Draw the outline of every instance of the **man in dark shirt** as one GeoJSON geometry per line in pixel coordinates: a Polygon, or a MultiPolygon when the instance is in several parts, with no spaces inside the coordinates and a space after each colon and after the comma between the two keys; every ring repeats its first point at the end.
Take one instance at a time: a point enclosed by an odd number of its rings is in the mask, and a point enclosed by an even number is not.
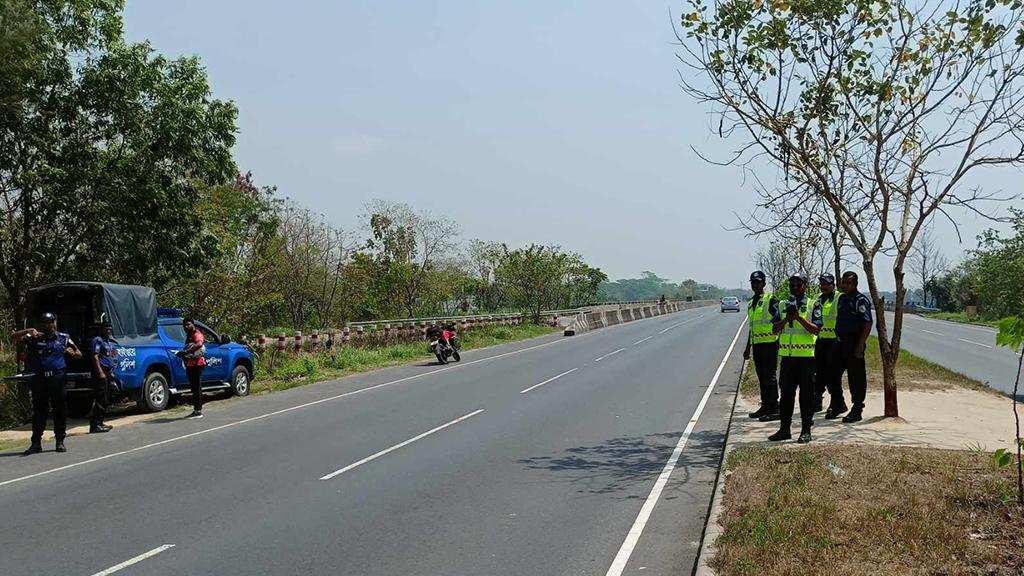
{"type": "Polygon", "coordinates": [[[763,421],[779,420],[779,390],[776,378],[776,371],[778,360],[778,336],[773,333],[771,319],[778,314],[778,301],[773,295],[764,293],[766,278],[764,272],[758,270],[750,274],[750,284],[753,294],[748,304],[748,316],[749,326],[748,337],[743,356],[745,360],[749,360],[753,351],[753,361],[760,388],[760,406],[758,410],[747,415],[751,418],[757,418],[763,421]]]}
{"type": "Polygon", "coordinates": [[[840,385],[843,371],[847,372],[852,403],[851,411],[841,420],[846,423],[861,421],[867,387],[865,358],[866,342],[873,326],[871,299],[858,291],[858,276],[853,270],[843,273],[841,287],[843,292],[838,301],[838,312],[836,322],[836,333],[839,344],[840,359],[838,365],[840,385]]]}
{"type": "Polygon", "coordinates": [[[100,326],[101,333],[91,340],[90,351],[92,355],[92,384],[94,396],[94,401],[90,421],[90,433],[102,433],[110,431],[112,427],[104,424],[104,417],[109,404],[109,387],[113,380],[113,373],[117,360],[117,342],[112,336],[112,325],[108,322],[103,322],[100,326]]]}
{"type": "Polygon", "coordinates": [[[28,368],[33,374],[31,393],[33,409],[31,446],[23,452],[25,456],[42,452],[41,442],[47,419],[49,410],[52,409],[54,421],[54,430],[57,452],[67,452],[64,442],[66,435],[66,357],[81,358],[82,354],[69,335],[56,330],[56,316],[51,313],[44,313],[41,317],[42,331],[32,328],[16,331],[12,335],[15,342],[22,342],[27,353],[28,368]]]}

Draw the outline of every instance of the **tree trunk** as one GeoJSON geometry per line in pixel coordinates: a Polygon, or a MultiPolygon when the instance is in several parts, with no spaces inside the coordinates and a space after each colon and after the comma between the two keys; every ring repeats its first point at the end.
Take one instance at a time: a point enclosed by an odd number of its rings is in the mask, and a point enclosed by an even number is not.
{"type": "MultiPolygon", "coordinates": [[[[898,357],[898,339],[895,347],[889,345],[888,330],[885,315],[884,302],[879,293],[873,268],[873,261],[865,258],[863,265],[869,286],[870,295],[875,309],[875,318],[883,376],[884,400],[884,416],[889,417],[898,417],[897,387],[896,378],[896,364],[898,357]]],[[[899,320],[902,316],[902,278],[897,278],[897,297],[894,307],[897,320],[894,329],[898,332],[899,320]]]]}

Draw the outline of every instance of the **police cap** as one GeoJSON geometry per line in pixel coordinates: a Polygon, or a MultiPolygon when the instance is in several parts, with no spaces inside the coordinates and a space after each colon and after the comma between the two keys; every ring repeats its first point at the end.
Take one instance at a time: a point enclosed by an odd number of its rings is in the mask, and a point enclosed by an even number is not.
{"type": "Polygon", "coordinates": [[[751,273],[750,276],[750,281],[759,281],[763,283],[766,279],[766,274],[762,271],[758,270],[751,273]]]}
{"type": "Polygon", "coordinates": [[[797,279],[807,284],[807,275],[802,272],[797,271],[793,273],[789,276],[789,280],[797,279]]]}
{"type": "Polygon", "coordinates": [[[823,273],[818,278],[820,282],[822,282],[833,285],[835,284],[835,279],[833,275],[828,273],[823,273]]]}
{"type": "Polygon", "coordinates": [[[40,319],[44,322],[52,321],[56,321],[56,315],[50,312],[44,312],[40,317],[40,319]]]}

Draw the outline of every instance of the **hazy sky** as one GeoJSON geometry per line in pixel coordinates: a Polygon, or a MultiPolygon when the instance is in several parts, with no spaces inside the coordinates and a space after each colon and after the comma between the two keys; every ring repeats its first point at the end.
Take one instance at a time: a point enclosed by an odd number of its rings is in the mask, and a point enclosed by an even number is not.
{"type": "MultiPolygon", "coordinates": [[[[462,236],[518,244],[557,244],[579,253],[614,278],[636,276],[645,269],[678,281],[689,278],[737,287],[751,270],[752,241],[729,229],[755,199],[737,169],[712,166],[699,159],[689,147],[723,155],[731,146],[710,135],[708,113],[679,90],[672,25],[681,3],[579,0],[499,2],[445,1],[308,1],[128,0],[125,20],[129,39],[148,39],[165,56],[200,54],[217,98],[234,100],[241,111],[236,156],[240,169],[348,229],[357,229],[362,205],[375,198],[399,201],[449,216],[460,223],[462,236]]],[[[974,235],[989,224],[965,215],[965,247],[974,247],[974,235]]],[[[938,230],[949,253],[958,259],[961,249],[949,227],[938,230]]],[[[1004,177],[1019,183],[1020,173],[1004,172],[1004,177]]]]}

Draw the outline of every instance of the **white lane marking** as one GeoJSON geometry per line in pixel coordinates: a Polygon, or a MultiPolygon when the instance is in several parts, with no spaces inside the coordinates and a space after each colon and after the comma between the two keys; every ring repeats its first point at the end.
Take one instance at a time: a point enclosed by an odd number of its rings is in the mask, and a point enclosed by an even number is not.
{"type": "Polygon", "coordinates": [[[961,338],[956,338],[960,341],[991,349],[993,346],[961,338]]]}
{"type": "Polygon", "coordinates": [[[711,394],[746,324],[746,319],[744,319],[695,411],[664,468],[658,477],[640,512],[628,533],[614,560],[605,576],[621,576],[635,547],[639,540],[647,523],[650,518],[663,490],[666,485],[699,418],[708,401],[711,394]]]}
{"type": "Polygon", "coordinates": [[[430,435],[484,412],[484,409],[479,409],[475,411],[432,429],[400,443],[358,461],[320,478],[323,481],[329,480],[335,477],[387,454],[410,444],[430,435]]]}
{"type": "MultiPolygon", "coordinates": [[[[914,315],[912,319],[931,323],[942,324],[959,328],[964,328],[983,332],[991,334],[997,333],[997,329],[980,326],[961,322],[955,322],[922,317],[914,315]]],[[[905,322],[908,316],[904,316],[905,322]]],[[[891,316],[891,312],[887,314],[891,316]]]]}
{"type": "Polygon", "coordinates": [[[921,331],[927,333],[939,336],[944,336],[944,334],[936,332],[923,329],[921,329],[921,331]]]}
{"type": "Polygon", "coordinates": [[[704,317],[702,313],[701,315],[695,317],[668,327],[660,331],[659,334],[663,334],[674,328],[687,323],[704,317]]]}
{"type": "Polygon", "coordinates": [[[530,387],[519,392],[523,394],[542,386],[569,374],[577,370],[579,368],[574,368],[569,370],[530,387]]]}
{"type": "Polygon", "coordinates": [[[595,359],[595,362],[599,362],[606,358],[616,354],[625,350],[624,348],[621,348],[614,351],[595,359]]]}
{"type": "Polygon", "coordinates": [[[442,372],[504,357],[572,340],[567,338],[563,338],[534,346],[497,355],[445,367],[352,391],[294,406],[265,414],[198,431],[133,448],[82,461],[24,476],[0,482],[0,487],[89,464],[183,440],[277,415],[366,392],[421,378],[442,372]]]}
{"type": "Polygon", "coordinates": [[[96,573],[91,576],[107,576],[125,568],[138,563],[162,552],[174,547],[176,545],[170,544],[165,544],[128,560],[97,573],[96,573]]]}
{"type": "Polygon", "coordinates": [[[649,336],[638,341],[633,344],[634,346],[642,343],[649,340],[654,337],[653,335],[651,336],[649,336]]]}

